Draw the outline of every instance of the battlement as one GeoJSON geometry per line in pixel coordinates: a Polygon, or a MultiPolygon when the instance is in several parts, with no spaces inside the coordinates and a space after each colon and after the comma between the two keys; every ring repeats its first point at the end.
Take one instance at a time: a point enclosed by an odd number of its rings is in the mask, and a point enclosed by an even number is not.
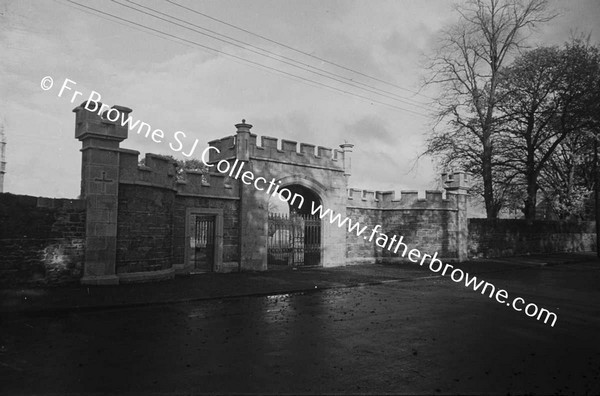
{"type": "Polygon", "coordinates": [[[163,156],[149,153],[145,155],[144,165],[140,165],[138,158],[140,153],[138,151],[126,149],[119,149],[119,183],[147,185],[164,188],[174,189],[176,177],[176,163],[172,160],[163,156]]]}
{"type": "Polygon", "coordinates": [[[419,191],[409,190],[401,191],[398,198],[395,191],[384,191],[368,190],[351,188],[347,190],[347,205],[353,207],[379,209],[406,209],[410,208],[425,209],[456,209],[456,190],[467,190],[468,175],[463,172],[456,172],[453,174],[443,174],[444,180],[447,180],[445,191],[431,190],[424,191],[424,194],[419,194],[419,191]]]}
{"type": "Polygon", "coordinates": [[[223,159],[232,159],[236,158],[236,137],[232,135],[218,139],[214,140],[208,142],[209,146],[214,147],[220,151],[210,150],[209,155],[209,163],[215,163],[223,159]]]}
{"type": "Polygon", "coordinates": [[[178,180],[176,187],[179,195],[209,196],[214,197],[235,199],[239,197],[239,181],[230,178],[226,175],[221,173],[215,172],[204,173],[199,171],[186,171],[182,180],[178,180]]]}
{"type": "Polygon", "coordinates": [[[265,136],[261,138],[260,144],[258,144],[258,136],[250,133],[250,139],[249,146],[251,158],[297,164],[304,166],[309,165],[343,170],[343,158],[344,154],[341,150],[305,143],[299,143],[294,141],[265,136]]]}
{"type": "Polygon", "coordinates": [[[335,149],[307,143],[299,143],[294,141],[267,136],[259,136],[250,132],[251,125],[246,124],[244,119],[242,124],[236,124],[238,130],[236,136],[229,136],[216,140],[210,141],[209,145],[216,148],[220,151],[211,150],[209,160],[212,164],[223,159],[232,159],[237,158],[241,160],[257,159],[258,160],[279,162],[304,166],[309,166],[344,171],[345,155],[349,155],[350,150],[335,149]]]}
{"type": "Polygon", "coordinates": [[[364,190],[352,188],[348,190],[347,202],[348,206],[365,208],[384,209],[423,208],[424,209],[447,209],[454,206],[454,201],[453,197],[449,196],[444,197],[444,191],[427,190],[421,195],[419,191],[409,190],[402,190],[398,197],[395,191],[386,191],[364,190]]]}
{"type": "Polygon", "coordinates": [[[198,195],[226,197],[237,197],[237,181],[228,179],[227,175],[219,173],[210,173],[206,174],[200,171],[185,171],[182,177],[177,178],[176,162],[164,156],[149,153],[144,156],[144,165],[139,164],[139,152],[134,150],[119,149],[120,157],[119,165],[120,183],[150,186],[175,190],[180,194],[189,195],[198,195]]]}

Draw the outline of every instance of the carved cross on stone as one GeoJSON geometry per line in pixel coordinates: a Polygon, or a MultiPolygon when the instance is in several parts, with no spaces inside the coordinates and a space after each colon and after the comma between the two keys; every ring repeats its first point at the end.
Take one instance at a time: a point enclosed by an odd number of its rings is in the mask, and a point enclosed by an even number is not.
{"type": "Polygon", "coordinates": [[[106,176],[106,172],[102,170],[101,175],[103,177],[99,178],[95,178],[95,181],[100,182],[107,182],[105,183],[113,182],[113,180],[111,179],[107,179],[106,176]]]}

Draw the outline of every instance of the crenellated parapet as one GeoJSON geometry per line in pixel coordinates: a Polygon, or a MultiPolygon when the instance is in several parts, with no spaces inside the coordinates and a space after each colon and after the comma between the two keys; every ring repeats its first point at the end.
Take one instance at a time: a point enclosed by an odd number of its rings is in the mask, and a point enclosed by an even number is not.
{"type": "Polygon", "coordinates": [[[209,145],[215,148],[220,151],[210,150],[209,162],[214,163],[219,161],[222,159],[236,159],[236,137],[232,135],[228,136],[208,142],[209,145]]]}
{"type": "Polygon", "coordinates": [[[216,172],[205,173],[200,171],[186,171],[183,178],[177,181],[176,187],[178,195],[210,197],[224,199],[239,199],[239,181],[231,178],[228,175],[216,172]]]}
{"type": "Polygon", "coordinates": [[[238,196],[238,181],[229,178],[226,174],[188,170],[184,171],[178,175],[175,161],[167,157],[149,153],[145,155],[143,166],[139,162],[139,152],[134,150],[120,149],[120,176],[119,183],[126,184],[148,186],[173,190],[182,195],[191,195],[217,197],[234,198],[238,196]]]}
{"type": "Polygon", "coordinates": [[[145,154],[144,165],[139,165],[139,152],[134,150],[120,149],[119,171],[120,175],[119,182],[125,184],[133,184],[151,186],[161,188],[174,189],[176,177],[176,163],[169,158],[155,154],[145,154]]]}
{"type": "Polygon", "coordinates": [[[421,209],[444,210],[457,210],[457,194],[467,194],[469,186],[469,174],[462,172],[455,172],[452,174],[443,174],[443,179],[445,183],[445,191],[431,190],[426,190],[423,195],[416,191],[403,191],[397,196],[395,191],[384,191],[368,190],[351,188],[347,190],[347,203],[348,207],[391,210],[398,209],[421,209]]]}
{"type": "Polygon", "coordinates": [[[238,134],[209,142],[209,145],[220,151],[211,150],[209,160],[212,164],[222,160],[231,160],[238,159],[244,161],[253,160],[270,161],[293,165],[322,168],[338,171],[345,171],[344,165],[350,162],[344,160],[346,152],[348,157],[351,150],[350,144],[341,145],[341,149],[336,149],[320,146],[267,136],[260,137],[250,132],[252,125],[248,124],[243,120],[241,124],[236,124],[238,134]]]}
{"type": "Polygon", "coordinates": [[[371,209],[382,209],[386,210],[403,209],[443,209],[447,210],[455,208],[456,205],[455,198],[449,195],[444,198],[444,191],[438,191],[428,190],[421,194],[417,191],[409,190],[401,191],[398,197],[395,191],[381,191],[353,189],[348,189],[348,197],[347,206],[352,207],[371,209]]]}

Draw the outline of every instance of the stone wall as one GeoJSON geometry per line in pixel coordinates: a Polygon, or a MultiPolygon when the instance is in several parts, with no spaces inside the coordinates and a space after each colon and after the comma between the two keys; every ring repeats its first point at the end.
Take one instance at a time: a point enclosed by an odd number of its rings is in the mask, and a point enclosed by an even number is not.
{"type": "MultiPolygon", "coordinates": [[[[357,237],[356,232],[347,232],[346,241],[346,255],[348,264],[373,263],[378,261],[379,250],[373,241],[369,241],[364,239],[363,235],[357,237]]],[[[378,224],[382,224],[381,217],[382,213],[380,210],[371,208],[360,208],[351,206],[347,208],[347,216],[353,223],[358,222],[361,227],[368,226],[366,233],[368,238],[372,229],[378,224]]],[[[387,234],[387,228],[382,231],[387,234]]]]}
{"type": "Polygon", "coordinates": [[[437,252],[437,257],[446,261],[462,261],[467,259],[467,222],[466,215],[468,176],[459,172],[445,177],[446,192],[438,191],[426,191],[421,199],[417,191],[402,191],[400,197],[396,197],[394,192],[371,191],[354,189],[348,190],[347,212],[349,218],[353,223],[358,222],[361,227],[368,225],[366,232],[359,236],[354,232],[347,232],[347,263],[382,262],[395,262],[407,259],[402,257],[403,249],[395,253],[389,249],[389,245],[382,247],[376,244],[377,234],[369,241],[374,226],[381,225],[380,231],[391,239],[395,234],[409,249],[417,249],[422,253],[432,255],[437,252]]]}
{"type": "MultiPolygon", "coordinates": [[[[456,217],[456,211],[444,210],[412,209],[414,210],[395,210],[385,212],[383,227],[392,235],[404,236],[403,241],[409,249],[416,248],[422,253],[432,255],[437,252],[438,257],[446,261],[459,261],[459,254],[457,240],[458,227],[456,217]]],[[[380,260],[390,262],[398,260],[401,256],[402,250],[395,253],[378,247],[377,256],[380,260]]]]}
{"type": "Polygon", "coordinates": [[[173,211],[175,194],[173,190],[141,185],[121,184],[119,188],[116,270],[117,274],[167,270],[172,267],[173,242],[173,211]]]}
{"type": "Polygon", "coordinates": [[[525,220],[513,219],[500,219],[496,220],[480,219],[469,219],[469,257],[473,258],[480,257],[501,257],[518,255],[563,252],[583,252],[596,250],[596,231],[594,222],[567,223],[556,221],[535,221],[529,225],[525,220]]]}
{"type": "Polygon", "coordinates": [[[0,283],[7,284],[40,283],[44,284],[65,283],[77,281],[81,278],[85,251],[85,217],[86,213],[85,202],[81,200],[55,199],[0,193],[0,283]]]}

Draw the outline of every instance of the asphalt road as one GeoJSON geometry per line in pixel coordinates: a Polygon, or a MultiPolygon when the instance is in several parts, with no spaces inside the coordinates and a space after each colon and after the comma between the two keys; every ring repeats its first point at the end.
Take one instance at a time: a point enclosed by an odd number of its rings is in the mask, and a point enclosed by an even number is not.
{"type": "Polygon", "coordinates": [[[9,395],[18,394],[122,393],[145,394],[253,393],[434,394],[523,394],[600,394],[600,263],[591,262],[545,267],[515,266],[481,275],[497,286],[558,313],[555,327],[539,322],[445,278],[423,279],[289,295],[238,298],[113,310],[4,318],[0,326],[0,393],[9,395]]]}

